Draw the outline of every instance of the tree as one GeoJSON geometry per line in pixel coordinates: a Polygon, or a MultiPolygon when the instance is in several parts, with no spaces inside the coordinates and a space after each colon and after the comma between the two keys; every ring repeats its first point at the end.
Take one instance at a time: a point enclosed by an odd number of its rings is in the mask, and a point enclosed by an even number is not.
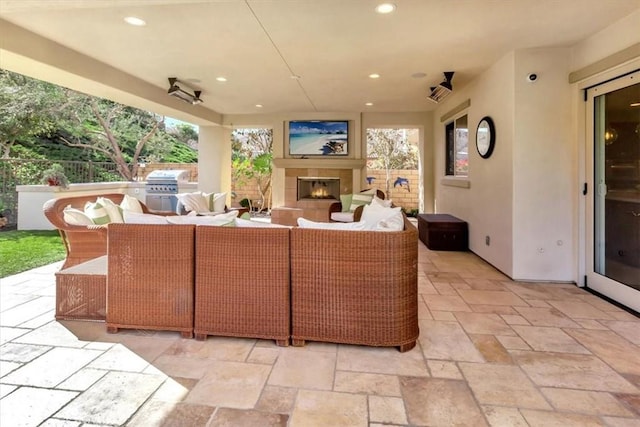
{"type": "Polygon", "coordinates": [[[406,129],[367,129],[367,153],[372,168],[385,170],[385,193],[388,198],[390,194],[391,182],[391,171],[395,169],[412,169],[417,168],[418,160],[418,150],[416,146],[409,143],[406,129]]]}
{"type": "Polygon", "coordinates": [[[87,148],[100,153],[112,162],[116,163],[118,171],[122,177],[128,180],[133,180],[137,175],[139,162],[144,155],[145,161],[155,161],[154,154],[166,151],[169,142],[165,136],[158,134],[158,130],[164,122],[164,117],[155,114],[76,92],[68,89],[63,89],[69,106],[60,117],[59,127],[63,128],[59,131],[58,138],[70,147],[87,148]]]}
{"type": "Polygon", "coordinates": [[[86,149],[90,159],[101,161],[108,160],[116,163],[119,174],[125,179],[130,180],[136,178],[139,161],[159,161],[169,157],[172,161],[176,159],[197,160],[196,153],[179,140],[197,141],[197,131],[186,124],[177,127],[177,137],[164,131],[164,117],[155,114],[84,94],[4,70],[0,70],[0,154],[4,159],[17,154],[32,155],[40,149],[41,157],[62,160],[70,154],[55,149],[65,146],[86,149]],[[45,155],[55,153],[52,157],[45,155]]]}
{"type": "Polygon", "coordinates": [[[197,128],[192,125],[185,123],[179,123],[172,127],[167,127],[166,132],[174,137],[174,138],[193,149],[197,150],[198,139],[199,137],[197,128]]]}
{"type": "Polygon", "coordinates": [[[271,129],[235,129],[232,134],[232,184],[234,188],[244,185],[251,179],[255,179],[261,199],[261,209],[270,209],[271,197],[272,159],[272,151],[273,133],[271,129]]]}
{"type": "Polygon", "coordinates": [[[30,141],[37,137],[50,135],[56,128],[56,116],[65,106],[61,89],[57,86],[4,70],[0,69],[0,142],[1,158],[9,158],[13,146],[17,143],[30,141]]]}

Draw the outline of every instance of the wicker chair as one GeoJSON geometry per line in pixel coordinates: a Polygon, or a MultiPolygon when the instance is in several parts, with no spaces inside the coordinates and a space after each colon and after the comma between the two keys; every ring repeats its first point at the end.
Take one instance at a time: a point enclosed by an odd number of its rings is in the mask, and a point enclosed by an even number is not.
{"type": "Polygon", "coordinates": [[[281,346],[288,346],[290,334],[290,293],[289,228],[249,228],[197,226],[196,233],[195,325],[194,330],[196,339],[203,340],[209,335],[273,339],[281,346]]]}
{"type": "MultiPolygon", "coordinates": [[[[363,205],[356,208],[352,215],[346,215],[349,217],[343,220],[341,219],[335,219],[333,213],[338,213],[342,212],[342,202],[333,202],[329,207],[329,218],[330,222],[356,222],[360,221],[362,214],[364,206],[363,205]]],[[[376,189],[376,196],[384,201],[385,195],[383,191],[376,189]]],[[[362,191],[367,191],[366,189],[362,191]]]]}
{"type": "MultiPolygon", "coordinates": [[[[111,199],[115,204],[120,204],[125,194],[115,193],[111,194],[97,194],[58,198],[47,201],[43,206],[44,214],[49,221],[57,228],[62,239],[67,255],[61,270],[107,254],[107,230],[105,225],[86,226],[71,225],[64,221],[63,212],[65,208],[69,206],[82,210],[87,202],[94,202],[98,196],[111,199]]],[[[149,209],[140,201],[144,213],[151,213],[149,209]]]]}
{"type": "Polygon", "coordinates": [[[107,312],[106,317],[107,332],[116,333],[119,328],[179,331],[185,339],[193,336],[194,297],[195,225],[121,224],[108,224],[107,312]]]}
{"type": "Polygon", "coordinates": [[[364,231],[344,231],[320,229],[296,228],[291,229],[291,269],[292,335],[293,345],[304,345],[305,340],[378,346],[398,346],[401,352],[407,351],[414,347],[418,337],[417,246],[418,233],[415,227],[404,217],[405,230],[398,232],[364,231]]]}

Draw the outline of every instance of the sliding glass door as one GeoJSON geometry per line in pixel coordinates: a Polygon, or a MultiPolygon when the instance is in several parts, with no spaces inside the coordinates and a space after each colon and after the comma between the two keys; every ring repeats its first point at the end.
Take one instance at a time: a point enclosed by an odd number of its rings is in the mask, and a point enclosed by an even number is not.
{"type": "Polygon", "coordinates": [[[587,286],[635,310],[640,312],[640,72],[637,72],[587,90],[587,174],[588,180],[587,211],[587,242],[586,259],[587,286]]]}

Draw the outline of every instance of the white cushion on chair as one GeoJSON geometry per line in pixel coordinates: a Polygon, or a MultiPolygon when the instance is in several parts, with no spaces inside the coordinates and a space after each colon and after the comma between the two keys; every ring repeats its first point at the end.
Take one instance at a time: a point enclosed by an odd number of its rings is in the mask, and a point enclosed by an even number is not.
{"type": "Polygon", "coordinates": [[[344,222],[346,223],[355,221],[354,220],[354,212],[332,212],[330,217],[332,221],[340,222],[344,222]]]}

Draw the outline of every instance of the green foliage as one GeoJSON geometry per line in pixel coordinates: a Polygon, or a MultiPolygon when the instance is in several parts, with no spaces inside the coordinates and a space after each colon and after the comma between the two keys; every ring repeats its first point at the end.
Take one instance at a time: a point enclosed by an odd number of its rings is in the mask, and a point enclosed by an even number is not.
{"type": "Polygon", "coordinates": [[[1,69],[0,71],[0,157],[9,157],[12,146],[17,143],[28,142],[41,135],[48,135],[56,128],[55,114],[63,105],[60,87],[1,69]]]}
{"type": "Polygon", "coordinates": [[[405,213],[407,217],[417,217],[417,216],[419,213],[419,209],[415,208],[411,209],[401,208],[404,213],[405,213]]]}
{"type": "Polygon", "coordinates": [[[197,143],[197,130],[185,123],[165,131],[164,118],[152,113],[94,97],[14,73],[0,69],[0,155],[9,158],[36,158],[56,160],[95,161],[99,162],[108,161],[116,163],[124,179],[132,179],[139,161],[166,161],[182,163],[197,162],[197,151],[188,145],[197,143]]]}
{"type": "Polygon", "coordinates": [[[261,196],[261,206],[266,207],[270,204],[271,179],[272,171],[272,151],[273,133],[271,129],[236,129],[232,134],[232,188],[235,189],[239,186],[245,185],[248,180],[255,179],[258,185],[258,191],[261,196]]]}
{"type": "Polygon", "coordinates": [[[162,157],[162,162],[173,163],[197,163],[198,159],[198,152],[187,145],[179,141],[171,141],[170,147],[170,152],[166,154],[162,157]]]}
{"type": "Polygon", "coordinates": [[[34,268],[46,265],[64,259],[66,255],[64,247],[57,231],[20,231],[14,230],[0,232],[0,258],[2,261],[0,264],[0,278],[2,278],[34,268]]]}

